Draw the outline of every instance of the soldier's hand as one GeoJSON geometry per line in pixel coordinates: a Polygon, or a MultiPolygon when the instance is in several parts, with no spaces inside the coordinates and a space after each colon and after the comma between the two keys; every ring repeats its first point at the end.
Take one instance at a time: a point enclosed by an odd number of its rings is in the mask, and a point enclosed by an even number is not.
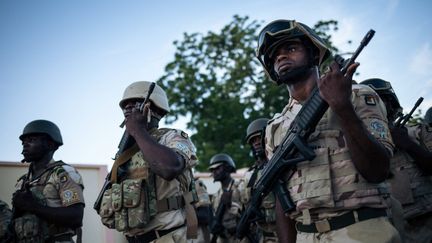
{"type": "Polygon", "coordinates": [[[133,108],[126,118],[126,129],[129,134],[134,137],[138,134],[146,131],[147,123],[147,115],[149,111],[149,107],[150,103],[148,103],[148,104],[144,106],[143,112],[140,111],[138,107],[134,108],[133,108]]]}
{"type": "Polygon", "coordinates": [[[333,62],[330,66],[329,70],[319,79],[317,83],[321,97],[323,98],[336,113],[340,110],[345,110],[346,106],[351,105],[351,97],[352,89],[351,91],[352,83],[352,77],[356,69],[359,65],[359,63],[355,63],[350,65],[345,75],[342,74],[337,63],[333,62]]]}
{"type": "Polygon", "coordinates": [[[30,191],[18,191],[13,194],[12,203],[13,207],[19,210],[25,211],[29,211],[33,208],[34,208],[37,203],[38,203],[35,199],[30,191]]]}
{"type": "Polygon", "coordinates": [[[403,149],[407,149],[409,144],[410,139],[408,135],[408,131],[407,131],[406,127],[391,127],[390,130],[393,141],[398,148],[403,149]]]}

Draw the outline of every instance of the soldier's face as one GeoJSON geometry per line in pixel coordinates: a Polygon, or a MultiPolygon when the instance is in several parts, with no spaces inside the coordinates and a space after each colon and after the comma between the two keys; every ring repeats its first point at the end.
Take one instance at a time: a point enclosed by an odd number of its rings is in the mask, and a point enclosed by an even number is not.
{"type": "Polygon", "coordinates": [[[255,136],[251,138],[250,143],[251,146],[255,151],[258,150],[262,149],[261,142],[261,136],[255,136]]]}
{"type": "Polygon", "coordinates": [[[273,67],[275,72],[280,76],[295,69],[303,66],[308,64],[307,51],[304,46],[300,41],[290,41],[283,44],[276,49],[275,53],[272,58],[274,63],[273,67]]]}
{"type": "Polygon", "coordinates": [[[46,135],[42,134],[35,135],[37,134],[33,135],[29,135],[22,138],[22,144],[23,148],[22,153],[24,157],[25,161],[31,162],[40,160],[42,158],[51,150],[49,138],[46,135]]]}
{"type": "Polygon", "coordinates": [[[130,99],[126,101],[125,101],[122,108],[124,116],[126,117],[131,113],[133,108],[134,108],[138,109],[144,100],[142,99],[130,99]]]}
{"type": "Polygon", "coordinates": [[[225,169],[223,164],[221,164],[221,165],[211,170],[212,175],[214,179],[214,181],[220,181],[226,176],[225,169]]]}

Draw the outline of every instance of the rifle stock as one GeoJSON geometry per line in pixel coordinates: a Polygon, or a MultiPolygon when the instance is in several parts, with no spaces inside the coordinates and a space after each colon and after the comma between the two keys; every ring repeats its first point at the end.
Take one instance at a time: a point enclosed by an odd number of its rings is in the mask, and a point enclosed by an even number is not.
{"type": "MultiPolygon", "coordinates": [[[[323,100],[319,94],[319,90],[316,86],[293,121],[290,128],[276,149],[272,157],[264,167],[260,178],[256,182],[252,191],[251,199],[246,209],[243,213],[237,228],[236,237],[242,239],[246,234],[251,220],[257,213],[264,197],[273,190],[277,196],[285,213],[295,210],[295,205],[287,192],[281,190],[282,185],[279,181],[280,176],[287,170],[292,170],[297,163],[307,160],[312,160],[315,156],[314,151],[307,146],[307,140],[327,110],[329,105],[323,100]],[[296,156],[298,154],[301,156],[296,156]]],[[[354,63],[357,57],[372,38],[375,32],[374,30],[370,30],[365,36],[357,49],[352,56],[341,69],[341,73],[345,74],[349,66],[354,63]]]]}

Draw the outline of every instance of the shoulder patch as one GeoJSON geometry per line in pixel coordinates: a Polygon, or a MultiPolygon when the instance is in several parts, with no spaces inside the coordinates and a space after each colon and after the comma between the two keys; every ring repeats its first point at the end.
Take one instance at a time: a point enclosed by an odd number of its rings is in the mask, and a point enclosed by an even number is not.
{"type": "Polygon", "coordinates": [[[372,131],[379,135],[379,137],[384,138],[386,138],[386,136],[387,138],[386,133],[387,135],[385,127],[383,123],[375,120],[370,123],[370,127],[372,131]]]}
{"type": "Polygon", "coordinates": [[[185,138],[186,140],[188,138],[188,134],[183,131],[181,131],[181,136],[185,138]]]}
{"type": "Polygon", "coordinates": [[[60,178],[60,182],[63,183],[67,182],[68,178],[66,175],[62,175],[60,178]]]}
{"type": "Polygon", "coordinates": [[[366,105],[373,106],[371,105],[375,106],[377,102],[376,101],[375,97],[372,95],[365,95],[365,97],[364,97],[366,105]]]}

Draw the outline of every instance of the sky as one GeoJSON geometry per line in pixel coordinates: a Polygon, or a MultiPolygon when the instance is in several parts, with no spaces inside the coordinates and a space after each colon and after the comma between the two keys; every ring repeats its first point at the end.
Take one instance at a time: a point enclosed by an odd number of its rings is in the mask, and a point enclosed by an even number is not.
{"type": "MultiPolygon", "coordinates": [[[[165,65],[174,59],[174,40],[182,40],[183,33],[217,31],[233,20],[233,15],[248,16],[252,19],[268,23],[276,19],[293,19],[311,26],[320,20],[333,19],[339,21],[339,31],[333,35],[333,43],[343,51],[353,51],[369,29],[374,29],[377,33],[357,59],[361,64],[355,79],[360,81],[368,78],[377,77],[390,81],[405,111],[409,111],[420,96],[425,99],[420,107],[425,112],[432,104],[432,34],[431,1],[395,0],[376,0],[354,1],[333,0],[323,1],[249,0],[245,1],[235,0],[201,1],[196,0],[166,1],[65,0],[61,1],[51,0],[26,1],[22,0],[1,0],[0,5],[0,161],[20,161],[22,146],[18,138],[27,122],[37,119],[51,120],[61,128],[64,144],[55,154],[54,158],[76,164],[105,164],[110,167],[119,141],[124,130],[119,127],[123,116],[118,104],[127,85],[138,80],[154,81],[163,75],[165,65]],[[345,40],[353,40],[353,45],[347,45],[345,40]]],[[[186,118],[172,125],[184,130],[186,118]]]]}

